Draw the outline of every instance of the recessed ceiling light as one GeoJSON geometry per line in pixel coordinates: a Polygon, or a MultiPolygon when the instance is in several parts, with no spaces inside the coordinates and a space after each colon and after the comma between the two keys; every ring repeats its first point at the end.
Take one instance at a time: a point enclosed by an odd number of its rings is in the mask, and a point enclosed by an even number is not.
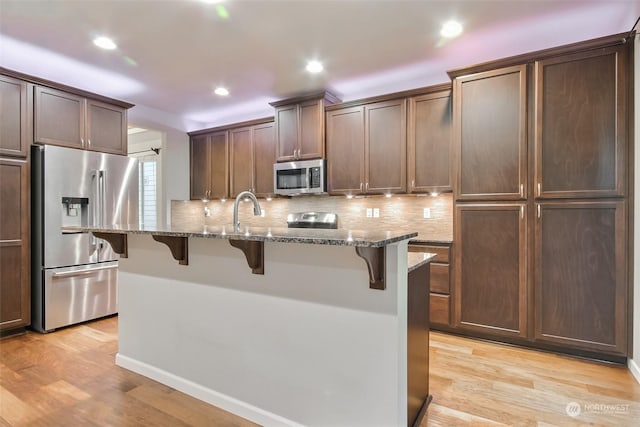
{"type": "Polygon", "coordinates": [[[227,96],[229,95],[229,91],[226,88],[222,87],[217,87],[214,91],[215,94],[221,96],[227,96]]]}
{"type": "Polygon", "coordinates": [[[461,34],[463,29],[462,25],[458,22],[454,20],[450,20],[445,22],[442,27],[440,33],[441,36],[447,38],[452,38],[456,37],[461,34]]]}
{"type": "Polygon", "coordinates": [[[306,66],[306,70],[311,73],[318,73],[324,70],[323,65],[319,61],[313,60],[308,62],[306,66]]]}
{"type": "Polygon", "coordinates": [[[108,37],[103,36],[99,36],[99,37],[94,38],[93,43],[97,46],[103,49],[108,50],[113,50],[117,48],[117,46],[113,40],[108,37]]]}

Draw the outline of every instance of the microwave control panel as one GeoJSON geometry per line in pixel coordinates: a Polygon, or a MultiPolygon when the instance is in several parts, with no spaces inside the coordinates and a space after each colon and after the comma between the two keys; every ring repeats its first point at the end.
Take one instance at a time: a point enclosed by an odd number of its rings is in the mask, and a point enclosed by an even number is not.
{"type": "Polygon", "coordinates": [[[310,167],[309,170],[310,179],[309,180],[309,187],[312,188],[320,188],[321,186],[321,168],[319,167],[310,167]]]}

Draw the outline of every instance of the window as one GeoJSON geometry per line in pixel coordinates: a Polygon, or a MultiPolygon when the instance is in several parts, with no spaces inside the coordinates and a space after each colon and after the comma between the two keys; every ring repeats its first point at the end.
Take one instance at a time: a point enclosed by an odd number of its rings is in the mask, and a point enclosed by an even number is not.
{"type": "Polygon", "coordinates": [[[145,157],[139,159],[139,222],[147,226],[156,226],[158,222],[158,218],[157,172],[157,162],[155,158],[145,157]]]}

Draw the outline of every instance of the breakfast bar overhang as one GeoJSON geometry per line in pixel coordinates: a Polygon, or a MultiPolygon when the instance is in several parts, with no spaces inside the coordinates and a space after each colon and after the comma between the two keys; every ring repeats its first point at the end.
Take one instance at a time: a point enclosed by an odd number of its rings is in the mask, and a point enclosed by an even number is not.
{"type": "MultiPolygon", "coordinates": [[[[365,232],[342,230],[305,230],[245,228],[235,233],[222,226],[195,230],[147,229],[119,225],[111,228],[86,229],[120,247],[119,288],[119,350],[115,363],[262,425],[381,426],[412,425],[429,400],[427,395],[417,397],[408,392],[408,376],[417,377],[425,373],[425,367],[408,367],[408,298],[408,240],[417,233],[365,232]],[[233,242],[261,242],[247,245],[261,247],[261,271],[257,274],[246,251],[233,242]],[[381,278],[385,282],[382,288],[370,285],[381,278]],[[370,267],[380,261],[381,268],[370,267]]],[[[430,257],[424,256],[419,265],[427,270],[430,257]]],[[[429,352],[427,341],[417,353],[429,352]]],[[[419,291],[428,297],[428,273],[426,288],[419,291]]]]}

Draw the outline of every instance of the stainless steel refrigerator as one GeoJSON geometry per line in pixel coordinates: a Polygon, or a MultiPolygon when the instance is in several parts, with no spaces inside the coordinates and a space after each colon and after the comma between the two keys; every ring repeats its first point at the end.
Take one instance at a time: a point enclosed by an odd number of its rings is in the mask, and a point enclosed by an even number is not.
{"type": "Polygon", "coordinates": [[[49,332],[57,328],[117,313],[118,257],[107,242],[85,232],[62,232],[61,226],[106,226],[114,224],[138,224],[138,160],[122,156],[54,146],[44,146],[32,146],[32,197],[32,327],[39,332],[49,332]]]}

